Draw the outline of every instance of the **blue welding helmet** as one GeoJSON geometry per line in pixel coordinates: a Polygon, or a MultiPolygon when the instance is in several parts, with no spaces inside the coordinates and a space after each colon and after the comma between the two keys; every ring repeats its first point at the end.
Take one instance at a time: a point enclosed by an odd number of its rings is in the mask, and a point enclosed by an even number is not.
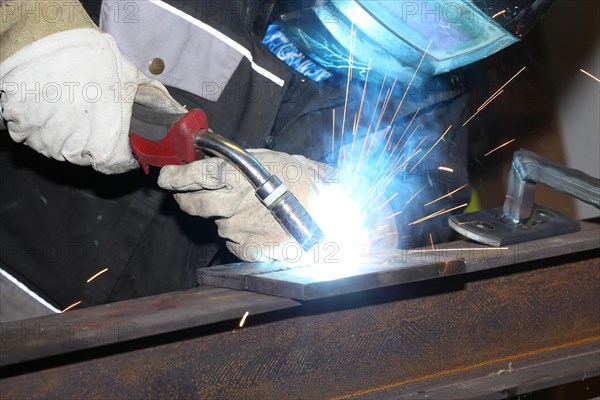
{"type": "Polygon", "coordinates": [[[416,67],[420,65],[417,79],[446,72],[482,59],[518,41],[535,25],[553,0],[318,0],[304,1],[281,1],[276,10],[276,21],[285,35],[299,51],[323,68],[319,77],[348,72],[348,60],[352,57],[353,77],[357,72],[364,77],[370,64],[372,76],[412,77],[416,67]]]}

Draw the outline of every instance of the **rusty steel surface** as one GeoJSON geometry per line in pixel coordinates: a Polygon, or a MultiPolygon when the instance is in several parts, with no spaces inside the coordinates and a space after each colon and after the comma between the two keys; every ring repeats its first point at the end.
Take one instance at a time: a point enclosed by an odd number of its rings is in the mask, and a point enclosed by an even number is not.
{"type": "Polygon", "coordinates": [[[249,316],[243,329],[225,322],[188,330],[185,335],[171,334],[148,341],[141,340],[101,348],[91,355],[81,351],[68,358],[56,358],[6,367],[1,370],[0,393],[3,398],[41,397],[50,398],[145,398],[166,397],[265,399],[294,398],[397,398],[435,389],[446,395],[451,385],[454,398],[475,398],[481,394],[481,386],[472,382],[486,376],[499,377],[514,376],[485,393],[501,398],[525,390],[547,387],[564,381],[598,374],[600,369],[595,361],[600,344],[600,297],[599,252],[595,250],[568,256],[514,265],[504,268],[397,286],[307,302],[300,307],[254,316],[249,316]]]}
{"type": "MultiPolygon", "coordinates": [[[[582,381],[600,375],[600,340],[593,339],[517,355],[513,355],[470,368],[463,368],[453,371],[446,371],[442,374],[435,374],[418,381],[414,381],[379,389],[375,392],[356,393],[348,398],[391,399],[401,398],[406,400],[427,399],[461,400],[466,398],[477,399],[503,398],[527,394],[542,389],[577,381],[582,381]]],[[[600,395],[600,391],[587,393],[589,397],[600,395]]]]}
{"type": "MultiPolygon", "coordinates": [[[[0,325],[0,366],[38,359],[166,333],[238,318],[247,311],[251,311],[253,315],[271,311],[300,306],[298,302],[284,298],[217,288],[201,287],[190,291],[170,293],[77,310],[66,313],[0,325]]],[[[441,275],[461,273],[463,264],[469,272],[502,266],[600,247],[600,225],[582,222],[582,231],[575,233],[547,239],[541,242],[530,242],[510,247],[506,250],[496,249],[490,252],[488,247],[461,241],[441,244],[433,251],[408,250],[403,253],[414,265],[443,266],[457,257],[464,261],[458,270],[437,272],[433,269],[429,271],[441,275]]],[[[258,272],[274,273],[272,269],[265,270],[265,266],[247,263],[241,266],[239,271],[227,271],[228,278],[237,285],[246,285],[246,276],[258,272]]],[[[352,290],[358,290],[365,282],[358,281],[352,290]]],[[[326,286],[318,289],[332,295],[336,290],[328,291],[326,286]]],[[[387,256],[383,255],[381,260],[385,261],[387,256]]]]}
{"type": "Polygon", "coordinates": [[[0,324],[0,367],[21,362],[39,359],[44,357],[126,341],[241,317],[250,308],[254,315],[301,305],[293,300],[254,293],[228,290],[219,288],[202,287],[185,291],[169,293],[76,310],[54,315],[0,324]]]}
{"type": "Polygon", "coordinates": [[[581,222],[581,231],[548,238],[543,240],[512,244],[501,248],[496,248],[465,241],[458,241],[440,244],[433,249],[399,250],[376,253],[358,260],[354,265],[348,266],[333,262],[314,266],[286,266],[275,263],[240,263],[207,268],[198,270],[198,283],[228,288],[254,291],[260,293],[289,297],[300,300],[310,300],[368,289],[437,278],[463,273],[495,268],[593,249],[600,248],[600,224],[581,222]]]}

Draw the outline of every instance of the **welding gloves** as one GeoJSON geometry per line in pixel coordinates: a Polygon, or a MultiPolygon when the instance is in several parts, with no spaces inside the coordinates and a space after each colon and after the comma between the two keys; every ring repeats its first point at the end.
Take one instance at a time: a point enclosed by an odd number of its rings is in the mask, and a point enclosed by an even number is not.
{"type": "MultiPolygon", "coordinates": [[[[66,22],[63,31],[53,32],[54,26],[44,31],[43,18],[27,25],[28,19],[35,20],[25,15],[7,24],[3,30],[2,61],[0,65],[0,113],[12,139],[23,143],[48,157],[84,166],[91,165],[95,170],[107,174],[126,172],[138,166],[129,146],[128,134],[134,101],[163,112],[179,113],[186,112],[176,101],[172,99],[163,85],[146,77],[131,63],[121,55],[113,38],[97,29],[91,22],[79,21],[75,30],[66,22]],[[30,43],[23,43],[23,35],[37,39],[30,43]]],[[[10,22],[13,14],[19,12],[8,8],[11,2],[2,5],[2,17],[10,22]]]]}
{"type": "MultiPolygon", "coordinates": [[[[176,191],[175,198],[182,210],[190,214],[207,218],[215,218],[220,238],[225,238],[228,249],[239,258],[246,261],[267,261],[287,259],[298,259],[302,254],[301,250],[287,234],[257,197],[250,183],[232,165],[217,157],[211,157],[182,166],[167,166],[162,168],[158,182],[159,186],[165,189],[176,191]]],[[[263,149],[248,150],[260,161],[270,174],[276,175],[309,212],[322,187],[333,182],[334,171],[329,166],[312,161],[300,156],[293,156],[283,153],[263,149]]]]}
{"type": "MultiPolygon", "coordinates": [[[[253,262],[283,260],[293,263],[336,262],[346,243],[338,242],[334,232],[348,220],[358,219],[359,215],[352,215],[340,208],[343,203],[340,192],[333,191],[340,182],[336,167],[310,160],[304,157],[263,149],[249,150],[272,175],[276,175],[295,196],[325,233],[326,241],[305,254],[276,221],[269,211],[257,197],[250,183],[232,165],[217,157],[211,157],[182,166],[167,166],[162,168],[158,182],[162,188],[175,191],[175,199],[183,210],[192,215],[215,219],[220,237],[225,238],[228,249],[240,259],[253,262]],[[334,198],[328,195],[335,192],[334,198]]],[[[395,248],[396,236],[388,236],[388,241],[379,243],[380,247],[395,248]]],[[[395,231],[395,226],[390,226],[382,233],[395,231]]],[[[351,235],[356,232],[345,232],[351,235]]]]}

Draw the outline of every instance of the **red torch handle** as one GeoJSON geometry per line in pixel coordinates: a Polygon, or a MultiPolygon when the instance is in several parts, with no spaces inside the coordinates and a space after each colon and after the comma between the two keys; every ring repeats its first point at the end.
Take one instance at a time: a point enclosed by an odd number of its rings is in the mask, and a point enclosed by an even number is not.
{"type": "Polygon", "coordinates": [[[144,172],[148,174],[150,166],[162,167],[166,165],[180,165],[204,158],[204,153],[199,149],[195,147],[195,137],[200,130],[208,130],[208,122],[205,113],[199,109],[193,109],[184,114],[175,114],[161,113],[135,103],[134,105],[129,137],[131,148],[144,172]]]}

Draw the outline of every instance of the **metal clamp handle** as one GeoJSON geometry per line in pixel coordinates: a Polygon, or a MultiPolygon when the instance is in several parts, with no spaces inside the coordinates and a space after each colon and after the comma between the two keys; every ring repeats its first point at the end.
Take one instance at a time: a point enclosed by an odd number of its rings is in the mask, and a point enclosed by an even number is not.
{"type": "Polygon", "coordinates": [[[561,192],[572,196],[595,207],[600,208],[600,179],[592,177],[578,170],[566,167],[538,155],[530,151],[522,149],[514,153],[507,194],[503,209],[504,216],[516,224],[525,224],[531,216],[534,208],[534,193],[536,184],[541,183],[561,192]]]}

